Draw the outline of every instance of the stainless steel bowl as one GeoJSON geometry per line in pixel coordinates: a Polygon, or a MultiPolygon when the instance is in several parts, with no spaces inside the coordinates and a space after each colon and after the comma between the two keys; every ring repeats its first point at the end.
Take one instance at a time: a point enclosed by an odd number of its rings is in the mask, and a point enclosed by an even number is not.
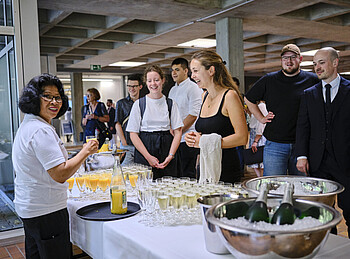
{"type": "MultiPolygon", "coordinates": [[[[344,191],[344,187],[340,184],[334,181],[312,177],[296,176],[280,175],[282,176],[269,176],[256,178],[249,180],[244,181],[242,185],[244,189],[248,191],[249,197],[255,197],[258,195],[260,186],[262,182],[272,182],[276,183],[295,182],[307,183],[312,189],[312,186],[318,187],[322,188],[322,193],[309,192],[311,194],[303,195],[298,195],[295,190],[293,197],[296,198],[302,199],[319,202],[332,206],[333,206],[337,194],[344,191]]],[[[272,194],[270,190],[268,197],[283,197],[283,192],[279,193],[273,193],[272,194]]]]}
{"type": "MultiPolygon", "coordinates": [[[[253,229],[248,229],[241,226],[233,226],[226,223],[221,220],[230,210],[234,210],[234,204],[242,201],[250,205],[256,200],[253,198],[247,198],[245,199],[233,200],[215,205],[207,211],[206,216],[207,220],[215,226],[221,240],[227,249],[237,258],[255,258],[259,259],[286,258],[313,258],[326,241],[331,228],[335,226],[341,221],[342,217],[340,213],[333,208],[322,203],[298,199],[294,201],[294,207],[300,210],[305,210],[312,206],[318,207],[320,212],[319,220],[323,223],[321,226],[294,231],[260,231],[253,229]]],[[[281,198],[268,198],[267,204],[269,209],[273,211],[281,203],[281,198]]]]}

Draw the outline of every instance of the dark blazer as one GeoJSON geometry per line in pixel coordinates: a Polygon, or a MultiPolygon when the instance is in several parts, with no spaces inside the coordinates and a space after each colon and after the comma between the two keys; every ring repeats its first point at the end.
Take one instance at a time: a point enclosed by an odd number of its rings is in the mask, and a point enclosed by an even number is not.
{"type": "MultiPolygon", "coordinates": [[[[296,156],[307,156],[310,167],[310,172],[318,171],[325,149],[325,142],[326,138],[325,123],[324,100],[322,92],[322,84],[321,82],[305,90],[302,96],[300,106],[297,125],[296,146],[296,156]]],[[[341,77],[339,89],[337,94],[332,103],[332,115],[330,125],[331,139],[336,160],[342,171],[350,174],[350,81],[341,77]]]]}
{"type": "Polygon", "coordinates": [[[111,107],[108,113],[109,115],[109,122],[107,123],[110,130],[111,130],[112,134],[116,134],[115,124],[114,120],[115,122],[115,108],[111,107]]]}

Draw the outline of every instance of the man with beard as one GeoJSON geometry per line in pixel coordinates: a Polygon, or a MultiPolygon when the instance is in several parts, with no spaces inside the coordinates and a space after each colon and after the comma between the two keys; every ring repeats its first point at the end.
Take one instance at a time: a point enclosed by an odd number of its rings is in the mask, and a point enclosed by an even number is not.
{"type": "Polygon", "coordinates": [[[296,126],[301,94],[302,96],[304,90],[312,86],[319,81],[315,74],[300,70],[300,64],[302,60],[300,53],[300,49],[294,44],[288,44],[282,48],[281,55],[281,62],[282,70],[275,72],[269,73],[258,80],[245,96],[245,101],[249,109],[260,122],[266,125],[263,135],[267,138],[264,150],[263,162],[264,166],[264,176],[279,175],[304,175],[300,172],[296,169],[296,158],[294,150],[294,146],[296,137],[296,126]],[[268,113],[265,117],[261,112],[257,105],[259,101],[265,101],[268,113]]]}

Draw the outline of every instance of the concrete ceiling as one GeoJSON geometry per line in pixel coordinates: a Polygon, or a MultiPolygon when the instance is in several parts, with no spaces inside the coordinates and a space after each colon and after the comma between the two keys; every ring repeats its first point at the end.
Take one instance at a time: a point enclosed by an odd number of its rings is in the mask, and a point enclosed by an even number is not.
{"type": "MultiPolygon", "coordinates": [[[[102,66],[102,72],[111,72],[119,74],[125,74],[143,71],[145,65],[131,68],[109,66],[109,64],[119,61],[139,61],[161,65],[165,69],[170,67],[172,60],[177,57],[183,57],[188,59],[199,49],[178,47],[177,44],[199,38],[206,38],[215,39],[215,21],[227,17],[237,17],[243,19],[243,34],[245,62],[244,66],[245,74],[258,76],[280,68],[279,54],[282,47],[288,43],[296,43],[303,52],[331,45],[341,52],[340,71],[350,71],[350,1],[344,0],[158,0],[38,0],[40,37],[40,49],[42,55],[51,55],[56,57],[58,72],[73,71],[90,71],[90,65],[95,64],[102,66]]],[[[312,57],[304,56],[304,60],[312,60],[312,57]]]]}

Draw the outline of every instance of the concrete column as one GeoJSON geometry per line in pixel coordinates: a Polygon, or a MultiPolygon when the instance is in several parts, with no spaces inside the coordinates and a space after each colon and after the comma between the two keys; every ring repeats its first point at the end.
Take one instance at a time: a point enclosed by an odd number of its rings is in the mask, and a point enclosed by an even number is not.
{"type": "Polygon", "coordinates": [[[71,88],[72,110],[72,118],[75,129],[75,133],[74,138],[75,143],[79,142],[79,133],[83,131],[81,124],[82,117],[81,114],[81,109],[83,105],[83,94],[84,96],[83,90],[82,77],[82,73],[72,73],[70,74],[71,80],[71,88]]]}
{"type": "Polygon", "coordinates": [[[216,40],[217,44],[216,49],[217,53],[226,61],[226,65],[232,76],[236,77],[240,80],[240,85],[239,90],[244,94],[244,61],[243,38],[243,24],[241,18],[224,18],[217,21],[216,24],[216,40]]]}
{"type": "Polygon", "coordinates": [[[41,73],[48,73],[54,75],[58,74],[57,73],[56,61],[56,57],[54,56],[44,55],[46,56],[40,56],[41,66],[41,73]]]}

